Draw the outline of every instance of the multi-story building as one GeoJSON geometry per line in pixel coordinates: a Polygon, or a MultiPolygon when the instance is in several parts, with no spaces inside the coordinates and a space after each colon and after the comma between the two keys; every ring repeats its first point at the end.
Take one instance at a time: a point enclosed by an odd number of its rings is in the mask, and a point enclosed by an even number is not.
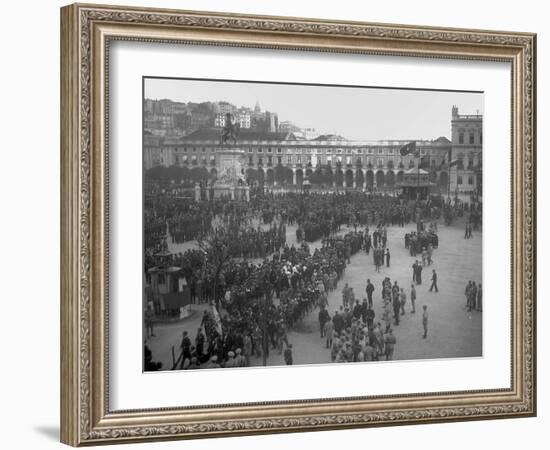
{"type": "Polygon", "coordinates": [[[452,110],[451,128],[452,138],[452,159],[459,161],[452,167],[451,174],[451,189],[453,193],[462,192],[474,192],[481,193],[482,185],[482,156],[483,134],[483,116],[479,114],[471,115],[460,115],[457,107],[453,105],[452,110]]]}
{"type": "Polygon", "coordinates": [[[235,107],[232,103],[221,101],[223,102],[218,102],[216,105],[217,107],[215,112],[220,114],[224,116],[228,113],[233,113],[235,109],[235,107]]]}
{"type": "Polygon", "coordinates": [[[174,165],[173,156],[174,152],[170,150],[170,147],[165,145],[168,141],[159,136],[148,133],[143,135],[143,148],[144,150],[143,161],[145,169],[160,166],[168,167],[174,165]]]}
{"type": "MultiPolygon", "coordinates": [[[[401,156],[399,150],[411,140],[351,141],[335,134],[325,134],[309,140],[297,137],[289,128],[285,132],[262,129],[242,127],[237,138],[237,144],[230,148],[241,150],[244,167],[242,177],[252,176],[269,185],[280,184],[301,186],[305,178],[315,173],[322,173],[325,180],[336,186],[351,188],[393,188],[401,182],[406,171],[420,164],[429,174],[429,179],[442,194],[468,191],[481,190],[482,144],[482,115],[459,115],[457,107],[452,107],[451,140],[441,137],[431,140],[416,140],[419,157],[413,155],[401,156]],[[449,161],[457,159],[459,163],[451,167],[449,161]]],[[[185,136],[145,136],[144,149],[145,170],[160,165],[168,167],[172,165],[190,168],[205,168],[214,177],[220,171],[220,156],[229,146],[220,143],[221,128],[202,128],[185,136]]],[[[258,104],[252,115],[261,116],[258,104]]]]}
{"type": "Polygon", "coordinates": [[[256,102],[254,110],[250,112],[251,125],[250,127],[256,130],[268,132],[279,132],[279,122],[277,113],[273,113],[268,111],[262,112],[260,107],[259,102],[256,102]]]}
{"type": "MultiPolygon", "coordinates": [[[[404,172],[417,165],[419,159],[412,155],[401,156],[399,150],[410,141],[403,140],[381,141],[349,141],[335,135],[325,135],[313,140],[296,140],[292,133],[271,132],[246,129],[239,133],[237,144],[231,147],[241,150],[244,161],[243,177],[248,177],[255,173],[258,179],[268,185],[281,184],[301,186],[305,178],[310,176],[316,171],[322,171],[332,185],[351,188],[365,189],[395,187],[403,178],[404,172]],[[282,181],[276,173],[282,169],[285,173],[282,181]]],[[[167,166],[174,165],[190,168],[201,167],[207,169],[212,176],[217,176],[220,165],[219,154],[227,150],[228,144],[220,144],[220,129],[211,128],[199,130],[184,137],[176,137],[166,138],[158,143],[159,149],[149,145],[145,145],[145,152],[154,155],[144,157],[146,169],[159,165],[167,166]]],[[[433,140],[416,141],[425,168],[430,172],[430,179],[443,193],[447,193],[449,182],[448,160],[451,149],[451,142],[443,137],[433,140]]]]}
{"type": "MultiPolygon", "coordinates": [[[[234,115],[234,120],[236,124],[238,123],[240,128],[251,128],[251,117],[249,112],[245,111],[240,111],[234,115]]],[[[214,126],[221,128],[225,126],[226,120],[226,113],[217,113],[215,119],[214,126]]]]}

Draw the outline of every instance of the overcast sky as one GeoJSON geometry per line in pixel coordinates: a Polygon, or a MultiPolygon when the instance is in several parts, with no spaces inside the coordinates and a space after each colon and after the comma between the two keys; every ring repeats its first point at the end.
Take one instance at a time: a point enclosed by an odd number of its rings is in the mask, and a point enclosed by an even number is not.
{"type": "Polygon", "coordinates": [[[381,88],[313,86],[243,82],[212,81],[146,78],[145,83],[145,99],[169,99],[180,102],[228,101],[238,107],[245,106],[253,109],[257,100],[262,109],[278,113],[279,121],[290,121],[300,127],[312,127],[323,133],[336,133],[353,140],[434,139],[440,136],[451,137],[451,105],[458,106],[460,114],[483,114],[483,93],[411,90],[381,88]]]}

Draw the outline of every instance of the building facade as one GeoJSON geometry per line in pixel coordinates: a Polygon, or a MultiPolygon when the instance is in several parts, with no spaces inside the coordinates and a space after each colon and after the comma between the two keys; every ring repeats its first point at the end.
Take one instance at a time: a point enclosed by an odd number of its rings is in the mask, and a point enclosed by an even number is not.
{"type": "MultiPolygon", "coordinates": [[[[258,181],[269,186],[302,186],[304,180],[322,179],[322,183],[338,187],[362,189],[392,189],[402,183],[405,172],[420,165],[429,173],[429,180],[437,191],[452,195],[457,191],[472,191],[481,186],[482,115],[460,116],[457,107],[452,108],[452,141],[444,137],[431,140],[416,141],[419,157],[412,155],[400,156],[400,149],[411,141],[405,140],[351,141],[335,135],[323,135],[311,140],[298,139],[291,131],[276,131],[241,129],[234,147],[241,151],[243,162],[242,177],[258,181]],[[463,162],[450,167],[451,159],[458,159],[463,162]]],[[[144,136],[144,162],[146,170],[156,166],[174,166],[206,169],[213,179],[220,173],[220,154],[227,150],[227,144],[220,144],[220,128],[204,128],[183,137],[177,136],[160,138],[156,136],[144,136]]]]}
{"type": "Polygon", "coordinates": [[[483,135],[483,116],[479,114],[471,115],[460,115],[457,107],[453,105],[452,110],[451,128],[452,140],[452,160],[456,160],[457,164],[452,167],[451,174],[451,188],[454,193],[462,192],[467,193],[477,193],[481,194],[482,184],[482,170],[483,162],[482,157],[483,135]]]}
{"type": "MultiPolygon", "coordinates": [[[[363,189],[395,188],[402,180],[406,170],[417,166],[419,159],[412,155],[400,156],[399,149],[410,141],[368,141],[324,140],[295,140],[291,133],[240,133],[236,146],[231,147],[241,149],[244,161],[242,177],[249,178],[254,174],[254,178],[267,185],[278,185],[301,186],[306,177],[310,178],[315,172],[324,174],[328,184],[339,187],[363,189]]],[[[215,178],[219,172],[221,163],[218,155],[228,148],[227,144],[219,144],[219,130],[200,130],[185,137],[166,138],[162,140],[145,137],[145,169],[160,165],[193,168],[205,168],[215,178]]],[[[451,142],[445,138],[439,138],[433,141],[416,141],[426,170],[430,172],[430,181],[440,188],[443,193],[447,193],[449,184],[448,158],[451,150],[451,142]]]]}
{"type": "MultiPolygon", "coordinates": [[[[234,115],[234,124],[238,124],[240,128],[251,128],[251,116],[249,112],[245,111],[240,111],[234,115]]],[[[226,120],[226,113],[220,113],[215,115],[214,127],[222,128],[225,126],[226,120]]]]}

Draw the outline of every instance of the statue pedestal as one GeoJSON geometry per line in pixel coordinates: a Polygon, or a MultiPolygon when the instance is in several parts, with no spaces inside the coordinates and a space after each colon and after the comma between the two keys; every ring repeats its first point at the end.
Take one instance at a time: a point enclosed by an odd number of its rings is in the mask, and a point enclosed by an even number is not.
{"type": "Polygon", "coordinates": [[[218,164],[218,179],[222,179],[234,181],[244,177],[245,150],[236,146],[224,145],[218,149],[217,154],[219,163],[218,164]]]}
{"type": "Polygon", "coordinates": [[[228,197],[232,200],[242,200],[249,201],[250,197],[249,192],[249,188],[244,182],[244,172],[245,150],[236,146],[225,144],[218,149],[217,153],[218,161],[218,176],[212,187],[213,198],[228,197]]]}

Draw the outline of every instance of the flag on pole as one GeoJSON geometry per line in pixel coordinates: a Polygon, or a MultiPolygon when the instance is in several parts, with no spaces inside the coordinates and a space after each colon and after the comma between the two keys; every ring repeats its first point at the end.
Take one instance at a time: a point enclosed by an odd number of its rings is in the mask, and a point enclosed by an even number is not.
{"type": "Polygon", "coordinates": [[[405,156],[409,154],[414,154],[415,158],[419,156],[419,152],[416,148],[416,141],[412,141],[407,144],[401,147],[399,151],[401,156],[405,156]]]}
{"type": "Polygon", "coordinates": [[[450,169],[452,167],[458,165],[459,161],[459,159],[454,159],[453,161],[452,157],[451,152],[449,152],[446,159],[447,159],[449,166],[450,169]]]}
{"type": "Polygon", "coordinates": [[[449,167],[454,167],[452,166],[458,165],[459,161],[459,159],[454,159],[456,160],[451,160],[449,163],[449,167]]]}
{"type": "Polygon", "coordinates": [[[220,336],[223,336],[223,331],[221,322],[221,318],[215,305],[211,303],[211,313],[213,317],[216,329],[216,330],[220,336]]]}

